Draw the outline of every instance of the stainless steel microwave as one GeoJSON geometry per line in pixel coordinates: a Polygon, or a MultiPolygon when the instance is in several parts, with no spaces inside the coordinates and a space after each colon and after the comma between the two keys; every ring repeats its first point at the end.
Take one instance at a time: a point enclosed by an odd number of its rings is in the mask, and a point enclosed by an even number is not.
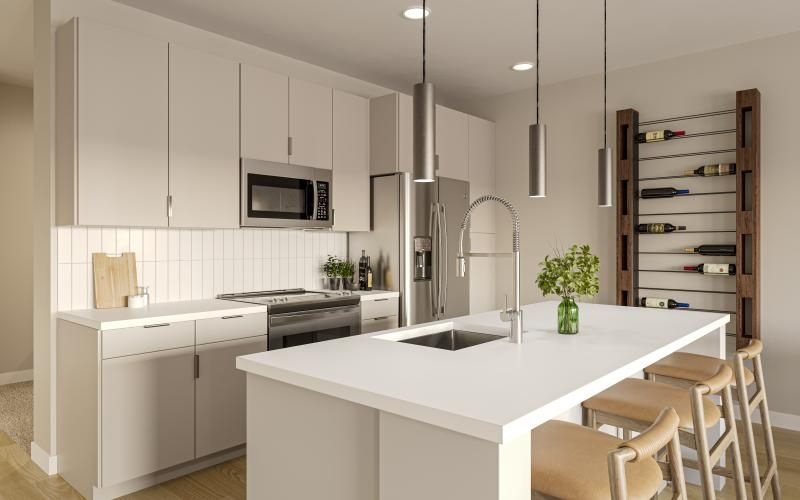
{"type": "Polygon", "coordinates": [[[286,227],[309,228],[331,228],[333,221],[331,205],[332,199],[331,187],[332,183],[332,174],[331,170],[242,158],[240,170],[240,199],[241,205],[240,224],[244,227],[286,227]]]}

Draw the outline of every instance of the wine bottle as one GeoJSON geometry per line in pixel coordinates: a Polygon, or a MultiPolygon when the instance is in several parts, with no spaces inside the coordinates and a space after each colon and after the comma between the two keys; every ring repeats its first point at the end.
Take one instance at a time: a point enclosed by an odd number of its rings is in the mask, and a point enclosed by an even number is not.
{"type": "Polygon", "coordinates": [[[636,134],[636,143],[645,143],[658,142],[672,139],[686,134],[684,130],[675,131],[667,130],[655,130],[653,131],[644,132],[636,134]]]}
{"type": "Polygon", "coordinates": [[[685,176],[701,176],[708,177],[717,176],[732,175],[736,173],[736,163],[722,163],[718,164],[705,165],[694,169],[689,169],[685,171],[685,176]]]}
{"type": "Polygon", "coordinates": [[[678,302],[670,298],[669,299],[653,297],[642,297],[640,303],[642,307],[656,308],[669,309],[684,308],[688,308],[690,304],[678,302]]]}
{"type": "Polygon", "coordinates": [[[366,290],[370,292],[373,288],[373,273],[370,265],[368,264],[366,276],[366,290]]]}
{"type": "Polygon", "coordinates": [[[636,228],[638,233],[648,233],[657,234],[674,232],[675,231],[686,230],[686,226],[676,226],[670,223],[651,223],[647,224],[639,224],[636,228]]]}
{"type": "Polygon", "coordinates": [[[696,254],[711,256],[736,256],[736,245],[730,244],[710,244],[708,245],[701,245],[698,247],[691,247],[685,248],[685,252],[696,254]]]}
{"type": "Polygon", "coordinates": [[[367,270],[369,263],[369,258],[365,255],[365,251],[366,250],[362,249],[362,255],[359,260],[359,267],[358,284],[360,290],[366,290],[367,270]]]}
{"type": "Polygon", "coordinates": [[[736,268],[735,264],[706,263],[693,266],[684,266],[684,271],[688,271],[695,272],[707,275],[736,275],[736,268]]]}
{"type": "Polygon", "coordinates": [[[689,194],[690,191],[687,189],[678,189],[671,187],[667,187],[665,188],[654,188],[642,189],[640,193],[641,198],[645,199],[662,198],[670,198],[675,196],[679,196],[689,194]]]}

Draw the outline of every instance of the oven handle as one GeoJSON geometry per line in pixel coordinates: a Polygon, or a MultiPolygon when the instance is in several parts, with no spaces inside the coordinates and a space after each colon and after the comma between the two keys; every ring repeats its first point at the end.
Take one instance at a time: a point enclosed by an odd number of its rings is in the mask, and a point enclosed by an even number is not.
{"type": "Polygon", "coordinates": [[[301,311],[289,313],[269,314],[269,327],[276,327],[284,326],[289,323],[294,322],[298,319],[302,321],[312,321],[320,319],[328,318],[333,314],[340,314],[343,316],[349,314],[360,314],[360,305],[350,305],[331,308],[321,309],[310,311],[301,311]]]}

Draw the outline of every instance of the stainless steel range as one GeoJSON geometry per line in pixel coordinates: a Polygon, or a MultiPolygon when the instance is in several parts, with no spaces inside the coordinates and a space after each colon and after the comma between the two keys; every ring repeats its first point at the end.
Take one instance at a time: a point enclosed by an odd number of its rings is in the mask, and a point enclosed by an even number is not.
{"type": "Polygon", "coordinates": [[[268,342],[268,349],[273,350],[361,334],[360,297],[349,292],[325,291],[309,291],[302,289],[281,290],[219,295],[219,299],[266,305],[269,313],[268,342]]]}

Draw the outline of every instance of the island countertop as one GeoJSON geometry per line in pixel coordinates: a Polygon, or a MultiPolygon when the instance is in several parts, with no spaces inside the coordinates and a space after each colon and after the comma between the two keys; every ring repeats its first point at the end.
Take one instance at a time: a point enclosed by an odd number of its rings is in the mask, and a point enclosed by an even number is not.
{"type": "Polygon", "coordinates": [[[243,371],[497,443],[504,443],[577,406],[586,399],[625,378],[635,375],[648,365],[712,333],[718,333],[731,320],[727,314],[649,309],[580,303],[580,333],[576,335],[558,335],[555,330],[557,302],[542,302],[523,307],[525,331],[523,344],[516,345],[502,339],[455,351],[449,351],[393,341],[451,328],[507,335],[510,326],[500,320],[497,311],[415,326],[238,357],[236,366],[243,371]]]}

